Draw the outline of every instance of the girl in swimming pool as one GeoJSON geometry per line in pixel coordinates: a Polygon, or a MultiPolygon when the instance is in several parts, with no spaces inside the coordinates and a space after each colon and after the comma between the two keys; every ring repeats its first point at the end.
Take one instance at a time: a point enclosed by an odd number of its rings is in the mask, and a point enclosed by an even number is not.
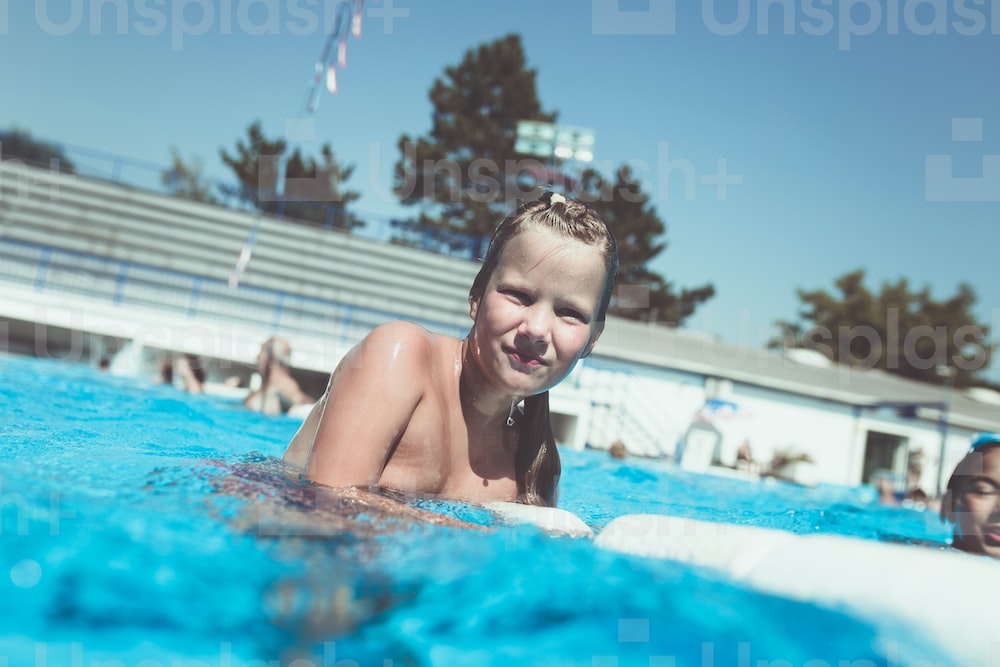
{"type": "Polygon", "coordinates": [[[334,487],[378,487],[468,501],[511,501],[555,507],[560,466],[549,417],[548,391],[566,377],[580,358],[589,355],[602,332],[618,266],[616,239],[589,205],[548,192],[541,199],[522,205],[498,225],[468,297],[473,325],[465,340],[434,334],[410,322],[393,322],[377,327],[342,359],[323,394],[288,447],[283,460],[303,468],[307,479],[334,487]]]}

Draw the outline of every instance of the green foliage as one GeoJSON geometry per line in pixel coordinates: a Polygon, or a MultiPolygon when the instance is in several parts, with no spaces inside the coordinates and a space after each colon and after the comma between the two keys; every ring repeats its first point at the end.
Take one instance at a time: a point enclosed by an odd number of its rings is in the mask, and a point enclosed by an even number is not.
{"type": "MultiPolygon", "coordinates": [[[[558,114],[542,110],[536,89],[536,71],[529,68],[519,35],[513,34],[467,51],[460,65],[447,68],[431,87],[432,125],[429,135],[414,139],[404,134],[398,144],[401,156],[395,167],[394,191],[404,205],[420,205],[419,215],[400,224],[403,242],[440,249],[468,251],[475,256],[481,247],[479,239],[489,236],[499,221],[523,199],[537,193],[539,185],[548,185],[547,177],[560,173],[560,162],[553,157],[546,165],[537,159],[515,153],[518,120],[553,122],[558,114]]],[[[711,284],[676,294],[671,285],[647,266],[667,246],[661,241],[666,229],[627,166],[620,168],[612,186],[595,170],[586,170],[577,182],[566,178],[558,188],[593,204],[615,233],[619,241],[621,260],[620,289],[610,311],[622,317],[679,325],[694,312],[695,308],[715,294],[711,284]]]]}
{"type": "Polygon", "coordinates": [[[512,34],[468,51],[460,65],[446,68],[444,78],[437,78],[429,92],[433,106],[430,136],[415,139],[403,134],[398,143],[401,156],[395,167],[394,189],[402,204],[423,206],[418,221],[446,231],[487,236],[524,193],[511,186],[508,172],[518,168],[514,150],[517,122],[521,120],[554,121],[556,114],[543,112],[535,88],[536,70],[528,69],[520,37],[512,34]]]}
{"type": "Polygon", "coordinates": [[[834,282],[839,294],[832,294],[824,290],[796,290],[803,307],[796,322],[778,321],[784,335],[769,342],[770,348],[801,347],[817,350],[832,360],[842,364],[880,369],[920,381],[939,383],[950,377],[958,387],[988,384],[976,376],[978,372],[989,367],[994,345],[987,343],[990,332],[988,325],[977,322],[972,313],[977,298],[971,287],[962,283],[954,295],[942,301],[935,301],[926,287],[912,292],[906,279],[884,284],[876,294],[864,286],[865,270],[856,270],[840,277],[834,282]]]}
{"type": "Polygon", "coordinates": [[[248,128],[246,141],[237,141],[235,154],[230,154],[224,149],[220,150],[221,158],[234,172],[242,186],[239,197],[263,212],[324,226],[331,225],[336,228],[348,230],[365,224],[348,210],[348,205],[360,197],[360,193],[344,189],[343,185],[352,175],[354,167],[339,164],[328,142],[321,147],[319,159],[305,157],[298,147],[286,158],[287,144],[283,139],[273,140],[266,138],[258,120],[248,128]],[[278,181],[284,163],[283,195],[278,195],[278,181]]]}
{"type": "Polygon", "coordinates": [[[75,167],[71,161],[65,157],[61,148],[51,144],[33,139],[29,132],[15,127],[0,134],[0,160],[18,160],[27,165],[70,174],[75,173],[75,167]]]}
{"type": "Polygon", "coordinates": [[[171,151],[172,168],[161,173],[161,181],[172,195],[186,199],[207,203],[218,204],[218,200],[212,193],[212,186],[205,179],[202,173],[201,161],[196,159],[189,163],[184,161],[178,150],[172,146],[171,151]]]}
{"type": "Polygon", "coordinates": [[[673,326],[679,325],[694,312],[698,305],[714,296],[714,287],[710,285],[684,290],[678,295],[663,277],[649,269],[649,263],[666,248],[666,243],[661,240],[667,229],[628,166],[624,165],[617,171],[615,183],[610,186],[597,170],[587,169],[581,174],[579,198],[592,204],[614,233],[618,244],[620,265],[616,296],[609,310],[613,314],[624,318],[663,323],[673,326]]]}

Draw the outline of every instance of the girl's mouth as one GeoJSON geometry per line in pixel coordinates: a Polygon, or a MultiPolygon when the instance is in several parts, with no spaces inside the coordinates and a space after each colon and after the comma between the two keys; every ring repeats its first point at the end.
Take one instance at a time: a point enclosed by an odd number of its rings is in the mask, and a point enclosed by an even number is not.
{"type": "Polygon", "coordinates": [[[526,351],[513,348],[509,348],[505,350],[509,357],[513,359],[516,363],[527,366],[541,366],[545,365],[543,359],[536,355],[526,351]]]}

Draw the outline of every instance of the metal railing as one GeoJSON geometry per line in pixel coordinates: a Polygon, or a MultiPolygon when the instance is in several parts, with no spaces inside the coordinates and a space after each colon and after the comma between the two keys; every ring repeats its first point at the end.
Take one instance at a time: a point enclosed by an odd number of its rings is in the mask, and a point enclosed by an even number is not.
{"type": "MultiPolygon", "coordinates": [[[[70,144],[32,139],[52,147],[72,165],[74,173],[89,178],[106,181],[156,193],[178,196],[177,179],[170,177],[176,172],[172,166],[136,159],[105,151],[70,144]]],[[[352,212],[364,223],[348,232],[357,236],[387,243],[401,243],[439,254],[478,261],[482,257],[489,238],[453,232],[408,221],[399,220],[352,208],[352,212]]],[[[271,214],[283,219],[305,225],[332,228],[335,215],[342,204],[302,201],[272,193],[262,193],[277,204],[271,214]],[[313,207],[324,210],[316,217],[326,221],[322,225],[284,215],[284,202],[294,203],[299,207],[313,207]]],[[[211,189],[217,204],[225,208],[246,212],[256,210],[248,200],[254,199],[257,192],[241,183],[206,178],[201,180],[201,184],[211,189]]],[[[30,164],[38,168],[59,171],[59,164],[30,164]]],[[[0,147],[5,134],[0,130],[0,147]]],[[[0,153],[0,160],[7,159],[0,153]]]]}
{"type": "Polygon", "coordinates": [[[406,319],[417,323],[434,332],[460,337],[465,336],[466,330],[449,323],[413,318],[395,312],[253,286],[230,287],[226,281],[127,261],[7,239],[0,241],[0,281],[28,286],[36,291],[84,296],[116,306],[135,306],[182,314],[188,318],[208,318],[237,323],[251,324],[278,331],[323,337],[349,343],[357,340],[377,325],[393,320],[406,319]]]}

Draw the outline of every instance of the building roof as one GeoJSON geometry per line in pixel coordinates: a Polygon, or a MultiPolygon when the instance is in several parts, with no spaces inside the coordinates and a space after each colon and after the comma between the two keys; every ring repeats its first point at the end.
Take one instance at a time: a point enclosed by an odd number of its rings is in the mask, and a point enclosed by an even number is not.
{"type": "Polygon", "coordinates": [[[949,424],[976,430],[1000,430],[1000,394],[989,390],[950,390],[946,387],[915,381],[877,369],[854,368],[827,361],[818,353],[799,350],[783,352],[732,345],[704,335],[654,324],[636,322],[609,317],[604,334],[595,349],[594,356],[723,379],[742,384],[839,403],[858,408],[913,406],[918,418],[937,421],[942,403],[947,405],[949,424]]]}

